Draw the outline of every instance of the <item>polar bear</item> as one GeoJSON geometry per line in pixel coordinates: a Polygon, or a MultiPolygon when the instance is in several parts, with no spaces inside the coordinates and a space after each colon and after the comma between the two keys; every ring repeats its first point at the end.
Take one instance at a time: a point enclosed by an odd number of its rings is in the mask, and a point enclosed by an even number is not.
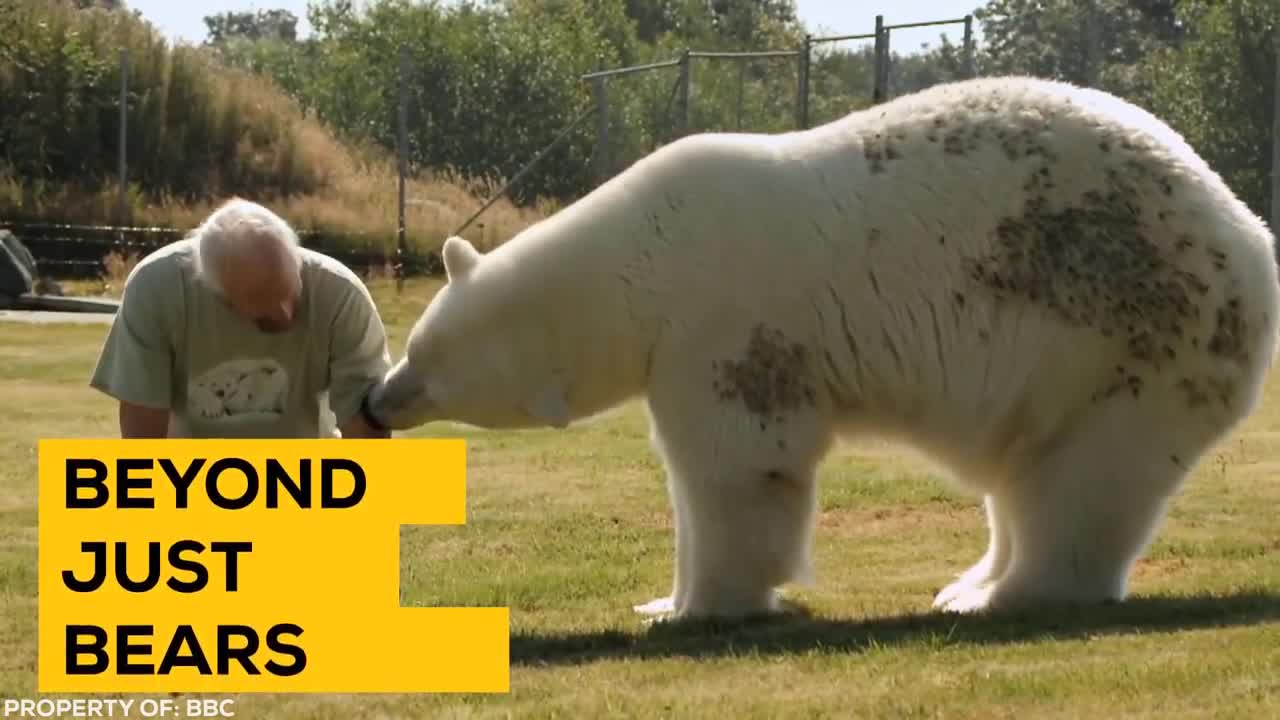
{"type": "Polygon", "coordinates": [[[1254,410],[1277,344],[1278,285],[1273,236],[1176,133],[1149,113],[1103,92],[1037,79],[1003,76],[943,84],[801,132],[698,134],[667,144],[561,211],[483,255],[458,236],[442,245],[447,281],[417,321],[404,354],[372,395],[369,411],[396,429],[447,418],[485,428],[564,427],[636,397],[645,399],[655,448],[665,466],[676,531],[672,593],[634,609],[674,617],[745,616],[782,610],[781,586],[810,579],[818,464],[840,438],[877,435],[920,451],[985,505],[990,540],[984,556],[935,596],[935,609],[958,613],[1123,600],[1133,562],[1145,551],[1172,497],[1202,456],[1254,410]]]}

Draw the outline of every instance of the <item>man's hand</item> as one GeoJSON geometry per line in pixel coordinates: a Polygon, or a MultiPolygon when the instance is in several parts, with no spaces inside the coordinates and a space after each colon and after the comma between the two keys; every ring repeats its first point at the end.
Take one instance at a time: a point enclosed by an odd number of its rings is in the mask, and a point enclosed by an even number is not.
{"type": "Polygon", "coordinates": [[[169,417],[169,410],[152,408],[121,401],[119,405],[119,421],[121,437],[125,439],[137,438],[142,439],[163,439],[168,437],[169,417]]]}
{"type": "Polygon", "coordinates": [[[387,430],[380,430],[374,427],[365,419],[361,413],[355,413],[340,429],[343,439],[365,438],[380,439],[386,439],[391,437],[391,432],[387,430]]]}
{"type": "Polygon", "coordinates": [[[367,439],[386,439],[392,437],[389,429],[379,428],[374,420],[367,416],[368,398],[367,393],[358,410],[339,429],[344,439],[362,438],[367,439]]]}

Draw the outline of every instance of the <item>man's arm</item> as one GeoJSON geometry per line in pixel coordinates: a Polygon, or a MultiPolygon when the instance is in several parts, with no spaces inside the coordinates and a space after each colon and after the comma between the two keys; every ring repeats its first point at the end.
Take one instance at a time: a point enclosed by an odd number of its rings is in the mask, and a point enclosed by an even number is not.
{"type": "Polygon", "coordinates": [[[173,361],[171,324],[165,313],[175,306],[182,307],[181,283],[173,281],[174,275],[168,265],[144,260],[127,277],[121,302],[106,338],[90,381],[92,387],[115,399],[119,404],[118,415],[121,438],[167,438],[173,361]]]}
{"type": "Polygon", "coordinates": [[[364,284],[353,274],[350,279],[352,289],[340,304],[334,320],[330,360],[330,403],[343,438],[391,438],[391,432],[376,425],[362,410],[368,394],[385,376],[391,365],[386,332],[373,300],[364,284]]]}
{"type": "Polygon", "coordinates": [[[389,429],[375,427],[365,416],[362,412],[358,412],[339,428],[344,438],[371,438],[384,439],[392,437],[389,429]]]}
{"type": "Polygon", "coordinates": [[[121,400],[119,404],[119,410],[118,414],[121,437],[125,439],[137,438],[144,439],[162,439],[168,437],[169,410],[150,408],[121,400]]]}

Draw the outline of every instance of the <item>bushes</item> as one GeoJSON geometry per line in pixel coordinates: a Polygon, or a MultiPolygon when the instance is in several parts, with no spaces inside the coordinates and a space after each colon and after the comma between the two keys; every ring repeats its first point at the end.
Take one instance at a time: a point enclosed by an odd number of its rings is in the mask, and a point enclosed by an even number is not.
{"type": "MultiPolygon", "coordinates": [[[[398,95],[398,54],[402,45],[410,50],[409,118],[411,163],[416,167],[449,168],[464,176],[492,181],[513,176],[568,126],[579,111],[593,103],[592,89],[580,76],[601,68],[675,59],[687,45],[696,49],[799,48],[803,29],[761,15],[747,38],[724,35],[711,25],[705,4],[686,2],[673,10],[672,26],[642,44],[625,0],[505,0],[489,3],[410,3],[403,0],[372,0],[359,13],[343,0],[323,0],[310,6],[309,19],[315,34],[305,42],[229,41],[220,48],[225,62],[268,75],[346,138],[371,139],[387,150],[395,150],[398,95]]],[[[608,89],[615,170],[672,138],[677,126],[672,108],[674,69],[610,80],[608,89]]],[[[518,203],[546,195],[567,201],[593,187],[592,162],[597,140],[594,121],[582,123],[511,191],[518,203]]],[[[745,85],[742,129],[761,131],[794,127],[797,62],[773,60],[759,63],[745,85]]],[[[690,125],[699,130],[738,128],[736,63],[697,62],[691,101],[690,125]]]]}
{"type": "Polygon", "coordinates": [[[85,187],[99,186],[116,178],[119,126],[120,49],[129,53],[129,119],[127,129],[129,177],[151,193],[168,194],[187,201],[236,191],[271,196],[314,192],[322,181],[324,167],[298,158],[293,126],[302,115],[268,83],[245,72],[212,72],[210,61],[198,48],[170,48],[151,27],[128,13],[76,8],[70,3],[43,0],[0,0],[4,46],[0,51],[4,69],[0,74],[0,160],[15,174],[24,179],[54,181],[68,180],[85,187]]]}
{"type": "Polygon", "coordinates": [[[1256,213],[1265,217],[1274,212],[1269,202],[1272,149],[1272,127],[1277,94],[1275,28],[1280,22],[1280,6],[1265,0],[1243,0],[1226,5],[1202,0],[1186,0],[1178,6],[1191,28],[1182,46],[1165,48],[1148,55],[1141,70],[1153,80],[1149,107],[1176,128],[1256,213]]]}
{"type": "MultiPolygon", "coordinates": [[[[415,168],[446,169],[479,181],[493,183],[513,175],[558,135],[591,97],[578,77],[601,63],[614,64],[617,52],[603,39],[599,15],[591,12],[584,0],[556,2],[513,1],[503,8],[465,4],[446,9],[430,3],[412,4],[398,0],[380,0],[359,14],[344,2],[312,5],[309,18],[316,34],[305,42],[232,40],[219,46],[224,62],[272,77],[321,120],[352,141],[371,140],[389,152],[396,150],[400,49],[406,47],[409,53],[408,109],[410,164],[415,168]]],[[[542,195],[565,198],[585,189],[594,139],[591,125],[587,123],[544,159],[512,193],[522,204],[542,195]]]]}
{"type": "MultiPolygon", "coordinates": [[[[129,53],[128,173],[131,191],[123,221],[190,227],[227,195],[238,194],[267,202],[303,229],[358,236],[354,241],[384,246],[394,241],[396,222],[396,171],[385,150],[356,143],[344,145],[266,77],[245,69],[227,67],[205,48],[169,45],[147,22],[127,12],[77,8],[71,0],[0,0],[0,135],[0,216],[7,219],[89,223],[115,220],[119,125],[120,49],[129,53]]],[[[447,174],[425,173],[410,186],[410,238],[432,248],[479,204],[476,198],[458,187],[447,174]]],[[[491,210],[487,230],[475,239],[490,244],[537,218],[537,210],[518,211],[504,203],[491,210]]]]}
{"type": "MultiPolygon", "coordinates": [[[[269,202],[302,226],[378,235],[380,244],[394,236],[399,51],[409,50],[410,235],[433,246],[478,204],[465,187],[490,192],[542,151],[593,98],[581,74],[604,67],[676,58],[683,48],[798,47],[801,30],[781,11],[716,29],[699,1],[674,1],[643,43],[625,0],[511,0],[441,4],[390,0],[374,0],[358,13],[346,0],[319,0],[308,9],[313,36],[301,42],[279,37],[224,37],[213,47],[170,46],[144,20],[127,12],[77,8],[81,0],[0,0],[0,33],[15,40],[0,47],[0,212],[7,218],[90,222],[114,220],[119,123],[120,48],[128,48],[130,60],[128,152],[130,186],[127,222],[191,224],[213,204],[234,193],[269,202]]],[[[497,242],[539,216],[539,197],[568,201],[592,188],[597,124],[586,121],[511,190],[520,210],[501,202],[482,218],[484,244],[497,242]]],[[[678,124],[671,110],[675,71],[630,76],[609,83],[613,171],[672,138],[678,124]]],[[[795,62],[767,61],[746,77],[741,129],[782,130],[794,122],[795,62]]],[[[736,64],[699,61],[692,80],[690,117],[694,130],[738,128],[736,64]]]]}

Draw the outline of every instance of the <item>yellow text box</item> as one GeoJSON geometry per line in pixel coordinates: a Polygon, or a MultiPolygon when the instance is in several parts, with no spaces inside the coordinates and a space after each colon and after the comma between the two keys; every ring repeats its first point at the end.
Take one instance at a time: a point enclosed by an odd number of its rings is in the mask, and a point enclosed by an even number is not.
{"type": "Polygon", "coordinates": [[[399,528],[404,524],[459,525],[466,521],[465,441],[448,439],[184,440],[49,440],[39,441],[38,691],[42,692],[508,692],[509,688],[509,614],[507,608],[399,607],[399,528]]]}

